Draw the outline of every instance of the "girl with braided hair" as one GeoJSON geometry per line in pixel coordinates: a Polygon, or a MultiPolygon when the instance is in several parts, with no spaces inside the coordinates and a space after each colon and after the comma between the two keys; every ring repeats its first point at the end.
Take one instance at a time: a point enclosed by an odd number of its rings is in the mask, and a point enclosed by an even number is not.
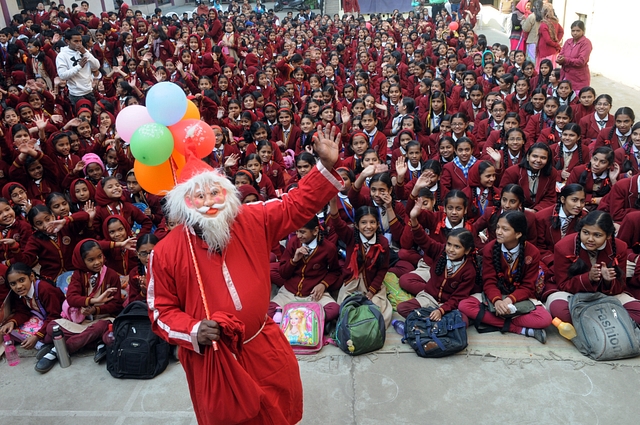
{"type": "Polygon", "coordinates": [[[545,87],[534,88],[531,94],[530,99],[518,112],[520,116],[521,120],[522,127],[525,128],[531,118],[542,113],[543,109],[547,96],[545,87]]]}
{"type": "Polygon", "coordinates": [[[359,291],[366,294],[367,298],[379,307],[388,327],[391,321],[392,307],[386,296],[386,287],[382,284],[389,267],[389,260],[390,254],[389,243],[380,231],[378,211],[375,207],[363,206],[357,208],[354,228],[349,227],[339,216],[336,198],[334,197],[330,202],[330,215],[326,222],[327,226],[333,228],[341,241],[346,245],[346,278],[340,289],[337,301],[340,305],[349,295],[359,291]]]}
{"type": "Polygon", "coordinates": [[[467,214],[467,219],[472,223],[478,218],[483,215],[487,208],[498,205],[499,199],[499,189],[496,188],[496,168],[492,161],[479,161],[472,166],[469,172],[468,186],[462,190],[470,201],[469,210],[467,214]]]}
{"type": "Polygon", "coordinates": [[[547,299],[546,304],[552,315],[564,321],[571,323],[571,317],[568,305],[568,297],[579,292],[600,292],[618,299],[636,323],[640,323],[640,301],[627,294],[626,279],[627,247],[626,243],[615,237],[615,229],[613,219],[608,213],[601,211],[592,211],[578,223],[578,233],[565,238],[556,244],[554,254],[554,269],[555,279],[559,292],[552,293],[547,299]]]}
{"type": "Polygon", "coordinates": [[[576,123],[567,123],[562,131],[561,142],[551,146],[553,154],[554,167],[558,172],[557,176],[558,182],[564,184],[570,176],[571,171],[580,165],[584,165],[589,162],[590,156],[588,146],[584,145],[581,139],[581,129],[576,123]]]}
{"type": "Polygon", "coordinates": [[[615,150],[615,162],[621,166],[621,172],[626,174],[628,178],[631,177],[639,172],[640,168],[640,121],[631,128],[631,142],[626,144],[626,146],[615,150]]]}
{"type": "Polygon", "coordinates": [[[142,301],[146,302],[147,290],[147,274],[150,255],[154,247],[159,241],[158,237],[154,234],[144,234],[136,240],[136,253],[138,260],[138,266],[131,269],[129,273],[129,277],[127,289],[128,294],[123,304],[125,306],[134,301],[142,301]]]}
{"type": "Polygon", "coordinates": [[[542,112],[532,115],[528,120],[524,130],[530,144],[537,141],[542,131],[546,128],[553,127],[555,116],[560,104],[557,98],[550,96],[544,101],[542,112]]]}
{"type": "Polygon", "coordinates": [[[429,104],[429,109],[424,121],[425,124],[424,129],[430,134],[440,131],[440,124],[447,112],[447,98],[445,93],[441,91],[434,91],[431,96],[429,104]]]}
{"type": "MultiPolygon", "coordinates": [[[[507,211],[500,215],[496,230],[496,240],[488,243],[483,250],[483,267],[482,271],[483,291],[486,299],[495,305],[496,314],[486,311],[480,322],[511,332],[535,338],[542,343],[546,343],[546,333],[544,329],[551,324],[552,317],[540,302],[535,299],[535,288],[539,273],[539,264],[540,254],[534,244],[526,242],[527,222],[524,213],[517,211],[507,211]],[[512,313],[513,304],[528,299],[537,304],[534,311],[512,318],[506,325],[503,317],[512,313]]],[[[470,318],[477,318],[480,311],[482,294],[475,294],[459,303],[459,310],[470,318]]]]}
{"type": "MultiPolygon", "coordinates": [[[[484,151],[484,155],[480,158],[483,160],[489,160],[493,161],[496,167],[497,174],[496,185],[500,184],[502,173],[511,166],[519,164],[525,156],[526,137],[524,131],[520,128],[516,127],[510,129],[506,132],[502,141],[497,147],[485,146],[484,151]]],[[[509,121],[516,119],[507,119],[509,121]]]]}
{"type": "Polygon", "coordinates": [[[577,183],[584,187],[586,195],[586,208],[590,211],[594,210],[599,207],[600,203],[611,190],[613,185],[617,182],[620,171],[620,166],[615,163],[614,154],[611,147],[603,146],[595,149],[591,158],[587,164],[574,168],[566,183],[568,184],[577,183]]]}
{"type": "Polygon", "coordinates": [[[483,146],[484,151],[487,147],[491,147],[496,150],[500,149],[503,145],[506,137],[506,133],[513,128],[519,128],[521,120],[519,114],[516,112],[508,112],[505,117],[504,124],[501,129],[491,131],[486,141],[483,146]]]}
{"type": "Polygon", "coordinates": [[[422,164],[420,177],[414,181],[413,180],[402,186],[396,185],[395,190],[397,199],[407,200],[406,210],[410,210],[418,197],[421,189],[426,189],[432,192],[434,196],[434,201],[433,210],[437,211],[443,208],[443,202],[448,191],[439,184],[440,176],[442,171],[439,161],[431,159],[422,164]]]}
{"type": "Polygon", "coordinates": [[[406,273],[400,279],[400,286],[405,290],[415,295],[416,298],[400,303],[397,307],[398,313],[405,317],[413,310],[422,307],[432,307],[437,308],[430,315],[431,320],[439,321],[444,314],[457,308],[460,301],[468,297],[471,293],[479,291],[482,285],[478,266],[475,260],[475,248],[472,233],[466,229],[455,229],[451,231],[445,244],[437,243],[427,235],[424,229],[418,222],[417,218],[421,212],[421,204],[416,204],[410,214],[410,223],[404,228],[403,239],[409,240],[422,248],[425,262],[436,262],[434,270],[427,282],[421,275],[414,273],[406,273]]]}
{"type": "MultiPolygon", "coordinates": [[[[464,192],[455,189],[448,192],[443,201],[444,207],[440,210],[434,212],[423,210],[417,219],[429,234],[431,238],[440,243],[446,243],[448,236],[453,229],[460,228],[465,228],[471,231],[473,226],[466,220],[466,216],[468,209],[468,199],[464,192]]],[[[404,248],[409,248],[405,244],[404,248]]],[[[413,210],[413,203],[411,207],[413,210]]]]}
{"type": "Polygon", "coordinates": [[[474,144],[472,140],[466,137],[462,137],[455,142],[456,155],[453,160],[453,161],[444,165],[441,180],[442,185],[449,190],[457,189],[460,190],[467,186],[468,176],[470,168],[478,161],[473,155],[474,151],[474,144]]]}
{"type": "Polygon", "coordinates": [[[495,233],[498,220],[501,214],[508,211],[520,211],[524,212],[527,222],[527,231],[526,240],[534,244],[537,238],[535,222],[536,214],[530,211],[524,210],[524,191],[518,184],[508,184],[502,188],[499,197],[499,205],[488,207],[482,215],[473,224],[472,233],[477,236],[475,243],[479,249],[483,248],[486,242],[496,239],[495,233]]]}
{"type": "Polygon", "coordinates": [[[329,294],[329,289],[335,289],[342,274],[338,261],[337,247],[330,241],[325,239],[324,231],[321,227],[318,217],[314,216],[309,222],[299,228],[295,233],[296,237],[290,238],[283,254],[277,267],[271,269],[272,282],[276,279],[281,286],[278,292],[272,299],[270,303],[268,313],[270,317],[274,316],[277,307],[283,307],[289,302],[312,301],[320,302],[325,311],[325,318],[327,322],[337,319],[339,312],[339,306],[329,294]]]}
{"type": "Polygon", "coordinates": [[[614,150],[625,146],[631,136],[633,124],[635,120],[635,113],[630,107],[621,107],[614,113],[614,125],[609,128],[606,127],[601,130],[596,139],[595,144],[595,149],[601,146],[609,146],[614,150]]]}
{"type": "Polygon", "coordinates": [[[538,212],[535,216],[535,221],[537,238],[536,245],[539,249],[541,254],[541,261],[544,265],[545,269],[545,279],[548,283],[545,287],[545,294],[550,293],[550,283],[549,279],[553,274],[554,248],[563,238],[576,233],[580,219],[584,214],[584,210],[586,195],[584,188],[578,184],[567,184],[562,189],[558,195],[557,201],[555,206],[546,208],[538,212]]]}
{"type": "Polygon", "coordinates": [[[584,116],[578,121],[581,127],[583,139],[587,140],[590,143],[594,142],[597,138],[599,134],[603,129],[607,128],[609,129],[614,126],[614,117],[610,113],[613,100],[611,96],[607,94],[601,94],[596,98],[594,103],[595,112],[584,116]]]}
{"type": "Polygon", "coordinates": [[[542,130],[541,131],[536,141],[538,142],[547,144],[551,146],[560,142],[562,136],[562,132],[564,128],[568,123],[573,122],[573,111],[571,105],[561,105],[558,109],[550,126],[542,130]]]}
{"type": "Polygon", "coordinates": [[[556,198],[556,187],[557,173],[552,164],[552,152],[548,145],[541,143],[535,143],[528,150],[526,155],[518,165],[512,166],[504,171],[500,183],[503,186],[510,183],[514,183],[520,185],[523,189],[525,193],[525,208],[537,211],[555,204],[556,198]]]}
{"type": "Polygon", "coordinates": [[[354,209],[358,210],[362,206],[371,206],[376,212],[380,229],[389,242],[393,241],[399,242],[406,220],[406,211],[403,204],[395,199],[393,195],[393,186],[390,175],[386,170],[388,166],[379,164],[367,166],[358,177],[352,186],[348,196],[354,209]],[[369,179],[369,191],[363,190],[366,179],[369,179]]]}

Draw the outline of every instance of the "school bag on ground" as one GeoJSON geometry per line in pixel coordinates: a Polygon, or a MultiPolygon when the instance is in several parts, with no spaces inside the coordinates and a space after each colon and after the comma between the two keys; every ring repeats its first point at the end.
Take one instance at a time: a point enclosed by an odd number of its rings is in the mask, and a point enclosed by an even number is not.
{"type": "Polygon", "coordinates": [[[399,284],[399,278],[393,273],[387,273],[384,278],[383,283],[386,288],[387,292],[387,297],[391,304],[394,311],[397,311],[397,305],[402,302],[415,298],[415,297],[402,289],[399,284]]]}
{"type": "Polygon", "coordinates": [[[313,354],[319,352],[323,345],[325,318],[325,313],[321,304],[317,302],[295,302],[286,304],[283,308],[282,319],[280,327],[291,346],[295,354],[313,354]]]}
{"type": "Polygon", "coordinates": [[[416,309],[407,316],[405,323],[405,335],[402,342],[410,345],[420,357],[431,358],[444,357],[458,352],[467,347],[467,338],[466,325],[459,310],[453,310],[443,315],[440,321],[432,321],[429,316],[434,309],[434,307],[416,309]]]}
{"type": "Polygon", "coordinates": [[[579,293],[569,297],[569,308],[573,325],[576,331],[577,336],[571,340],[582,354],[598,361],[622,359],[636,356],[640,354],[640,330],[621,303],[617,298],[608,296],[602,293],[579,293]]]}
{"type": "Polygon", "coordinates": [[[340,307],[340,312],[336,327],[336,344],[346,353],[352,355],[358,355],[374,351],[383,347],[386,335],[386,328],[383,317],[378,307],[371,302],[364,294],[356,293],[346,298],[342,303],[340,307]]]}
{"type": "Polygon", "coordinates": [[[168,365],[170,354],[170,345],[152,331],[147,305],[141,301],[136,301],[129,304],[115,319],[113,323],[114,342],[107,349],[107,369],[114,378],[136,379],[151,379],[163,372],[168,365]]]}

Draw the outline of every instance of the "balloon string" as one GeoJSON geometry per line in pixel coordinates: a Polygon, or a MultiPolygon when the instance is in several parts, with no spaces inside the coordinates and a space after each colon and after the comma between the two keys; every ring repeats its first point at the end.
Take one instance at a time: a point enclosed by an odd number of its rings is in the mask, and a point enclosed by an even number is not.
{"type": "Polygon", "coordinates": [[[169,158],[170,162],[170,166],[172,174],[174,185],[178,183],[177,178],[176,172],[177,170],[177,165],[173,157],[171,157],[169,158]]]}

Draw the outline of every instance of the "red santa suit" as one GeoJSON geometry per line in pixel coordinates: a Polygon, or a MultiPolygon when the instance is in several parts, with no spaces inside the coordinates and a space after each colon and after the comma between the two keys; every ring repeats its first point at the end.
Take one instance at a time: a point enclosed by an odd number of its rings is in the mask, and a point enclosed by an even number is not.
{"type": "Polygon", "coordinates": [[[276,324],[267,315],[271,290],[268,258],[272,245],[303,225],[333,197],[341,186],[341,179],[337,173],[329,171],[319,163],[306,177],[300,180],[298,188],[279,200],[243,205],[231,226],[230,242],[222,252],[209,253],[205,242],[182,225],[177,226],[155,247],[150,259],[150,273],[147,296],[154,331],[171,343],[180,346],[180,360],[185,370],[198,424],[240,423],[245,424],[295,424],[302,419],[302,389],[297,362],[288,342],[276,324]],[[208,310],[214,319],[222,317],[220,340],[216,347],[199,345],[197,335],[202,320],[207,317],[208,310]],[[230,357],[229,350],[238,358],[228,364],[235,370],[226,382],[222,377],[228,371],[212,367],[212,362],[222,362],[230,357]],[[242,392],[242,402],[236,399],[240,396],[232,390],[238,378],[250,387],[245,392],[245,386],[235,387],[242,392]],[[237,345],[238,327],[244,328],[244,336],[237,345]],[[202,273],[197,273],[193,258],[201,268],[202,273]],[[198,279],[207,303],[205,307],[198,279]]]}

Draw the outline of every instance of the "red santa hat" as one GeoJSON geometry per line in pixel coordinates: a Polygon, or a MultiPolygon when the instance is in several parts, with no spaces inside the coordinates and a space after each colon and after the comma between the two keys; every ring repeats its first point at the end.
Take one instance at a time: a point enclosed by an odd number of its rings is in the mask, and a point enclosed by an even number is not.
{"type": "Polygon", "coordinates": [[[178,180],[178,184],[186,182],[195,176],[205,172],[215,171],[212,167],[197,157],[195,153],[195,148],[190,140],[186,140],[185,143],[185,150],[186,162],[180,173],[178,180]]]}

